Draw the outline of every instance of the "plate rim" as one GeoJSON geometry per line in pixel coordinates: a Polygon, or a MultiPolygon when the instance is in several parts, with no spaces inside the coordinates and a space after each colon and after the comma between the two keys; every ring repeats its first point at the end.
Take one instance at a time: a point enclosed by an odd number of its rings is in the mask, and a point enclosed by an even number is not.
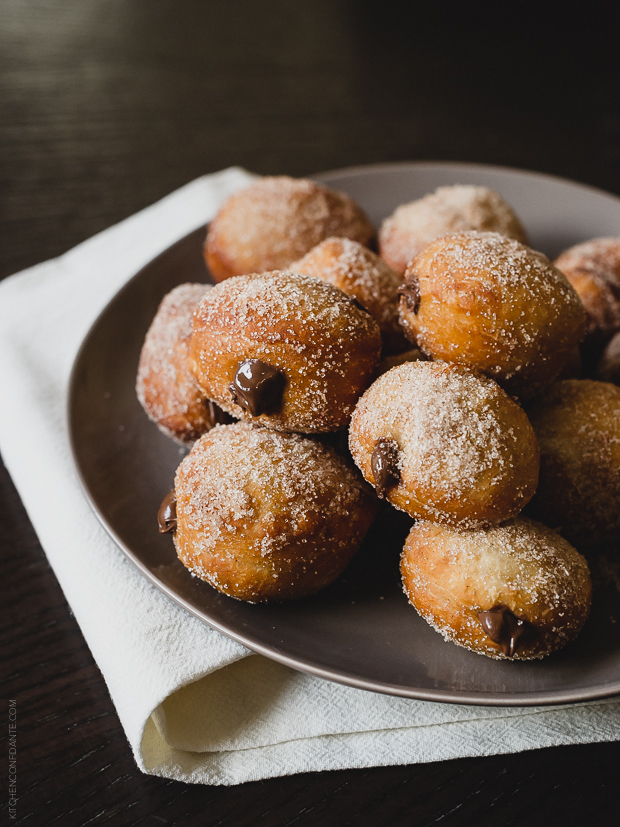
{"type": "MultiPolygon", "coordinates": [[[[159,253],[132,275],[109,300],[97,315],[80,344],[71,367],[65,400],[65,422],[69,438],[71,458],[84,496],[99,523],[125,556],[152,585],[183,609],[211,628],[244,646],[249,650],[295,670],[340,684],[367,691],[424,701],[461,705],[500,708],[519,708],[568,705],[608,699],[620,693],[620,680],[587,689],[538,691],[530,693],[503,693],[500,697],[494,690],[487,699],[482,691],[476,693],[458,690],[415,688],[368,679],[308,663],[227,628],[216,619],[209,618],[156,576],[122,540],[100,511],[81,467],[73,419],[78,388],[77,376],[85,353],[90,341],[110,307],[144,272],[170,253],[175,246],[186,244],[188,238],[203,229],[202,225],[189,232],[159,253]]],[[[452,161],[399,161],[345,167],[307,176],[319,182],[331,177],[354,176],[368,172],[380,172],[387,169],[442,168],[466,168],[470,171],[489,170],[544,179],[554,183],[567,184],[610,199],[620,204],[620,196],[592,186],[551,174],[499,165],[452,161]]]]}

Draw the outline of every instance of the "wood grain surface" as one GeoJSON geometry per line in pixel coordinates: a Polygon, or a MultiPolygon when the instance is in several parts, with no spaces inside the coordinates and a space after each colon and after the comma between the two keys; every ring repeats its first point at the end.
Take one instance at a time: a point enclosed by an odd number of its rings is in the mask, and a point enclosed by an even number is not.
{"type": "MultiPolygon", "coordinates": [[[[616,29],[609,23],[610,4],[551,4],[467,4],[455,1],[418,3],[257,0],[0,0],[0,97],[1,277],[60,253],[201,174],[237,163],[260,173],[310,174],[329,168],[381,161],[431,159],[497,163],[558,174],[620,193],[620,63],[616,29]]],[[[16,819],[10,819],[7,792],[0,800],[0,811],[6,823],[41,825],[300,825],[616,825],[620,744],[563,747],[513,755],[410,766],[306,774],[231,787],[193,786],[146,776],[138,772],[104,683],[44,555],[5,468],[0,471],[0,536],[3,580],[2,653],[4,698],[17,700],[19,764],[16,819]]]]}

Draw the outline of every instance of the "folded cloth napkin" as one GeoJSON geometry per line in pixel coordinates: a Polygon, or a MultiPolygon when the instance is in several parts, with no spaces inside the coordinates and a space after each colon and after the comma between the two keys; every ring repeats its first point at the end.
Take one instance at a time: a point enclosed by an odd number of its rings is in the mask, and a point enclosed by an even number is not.
{"type": "Polygon", "coordinates": [[[136,271],[173,242],[210,220],[225,197],[254,180],[248,172],[233,168],[194,181],[145,210],[89,240],[59,258],[29,269],[0,283],[0,450],[68,601],[106,681],[139,767],[145,772],[193,783],[229,784],[306,771],[423,762],[465,756],[488,755],[562,744],[620,739],[620,700],[611,700],[559,708],[502,709],[431,703],[386,696],[343,686],[300,673],[256,655],[190,616],[160,593],[132,566],[103,530],[83,496],[71,458],[64,410],[72,361],[87,330],[105,304],[136,271]]]}

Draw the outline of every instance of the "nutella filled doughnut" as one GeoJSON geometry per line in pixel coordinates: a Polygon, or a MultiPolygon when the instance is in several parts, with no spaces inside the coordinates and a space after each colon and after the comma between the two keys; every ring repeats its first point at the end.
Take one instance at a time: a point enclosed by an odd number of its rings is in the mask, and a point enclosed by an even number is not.
{"type": "Polygon", "coordinates": [[[228,198],[209,227],[204,250],[206,263],[215,280],[221,281],[232,276],[287,268],[323,240],[332,236],[351,238],[363,244],[371,242],[375,235],[374,229],[363,211],[350,197],[309,180],[278,176],[263,178],[228,198]]]}
{"type": "Polygon", "coordinates": [[[385,352],[392,353],[405,350],[408,344],[399,322],[398,314],[399,292],[401,278],[374,253],[358,242],[345,238],[329,238],[319,244],[298,261],[291,264],[289,269],[293,272],[313,276],[332,284],[356,299],[377,321],[381,331],[385,352]]]}
{"type": "Polygon", "coordinates": [[[164,433],[183,443],[192,442],[216,424],[231,421],[230,417],[216,405],[205,398],[190,369],[188,360],[190,339],[194,311],[211,286],[200,284],[181,284],[165,296],[147,333],[140,357],[136,386],[137,396],[146,413],[164,433]]]}
{"type": "Polygon", "coordinates": [[[226,595],[250,602],[292,599],[316,593],[336,579],[356,552],[376,513],[376,501],[357,472],[332,450],[317,442],[294,434],[285,434],[244,423],[216,427],[198,441],[179,467],[175,479],[174,543],[181,562],[193,573],[226,595]]]}
{"type": "Polygon", "coordinates": [[[528,660],[542,657],[561,648],[576,637],[588,616],[591,602],[591,579],[586,561],[568,542],[546,526],[524,518],[516,518],[502,525],[473,531],[462,531],[424,521],[414,525],[407,539],[401,559],[401,571],[405,593],[420,615],[446,639],[477,653],[498,659],[528,660]]]}
{"type": "Polygon", "coordinates": [[[371,381],[379,361],[381,348],[380,330],[372,317],[351,298],[338,289],[316,278],[288,273],[273,272],[256,275],[240,276],[215,286],[204,299],[195,313],[190,348],[192,370],[204,394],[233,416],[248,419],[278,430],[311,433],[337,431],[347,426],[350,415],[359,397],[371,381]]]}
{"type": "Polygon", "coordinates": [[[539,441],[541,455],[540,480],[536,494],[528,507],[528,513],[554,528],[579,548],[586,548],[596,543],[620,540],[620,388],[609,383],[586,380],[566,380],[554,383],[550,390],[527,411],[539,441]]]}
{"type": "Polygon", "coordinates": [[[570,248],[562,253],[553,263],[567,278],[578,294],[586,310],[588,323],[586,338],[586,344],[599,349],[616,333],[620,330],[620,238],[596,238],[570,248]]]}
{"type": "Polygon", "coordinates": [[[383,222],[379,235],[379,247],[381,258],[400,275],[404,273],[409,261],[438,236],[472,230],[496,232],[526,243],[525,230],[509,205],[495,192],[483,186],[455,185],[442,187],[418,200],[399,206],[393,214],[383,222]]]}
{"type": "Polygon", "coordinates": [[[517,514],[534,494],[538,476],[539,453],[533,430],[524,412],[492,379],[461,366],[419,361],[402,364],[378,378],[360,400],[351,419],[349,444],[352,456],[367,481],[374,485],[379,495],[414,517],[462,527],[472,527],[499,522],[517,514]]]}
{"type": "Polygon", "coordinates": [[[562,273],[551,265],[546,257],[513,240],[494,233],[469,232],[440,238],[431,243],[412,261],[407,269],[400,305],[401,321],[410,340],[432,358],[467,365],[489,375],[510,393],[524,399],[531,399],[545,389],[559,374],[571,357],[585,330],[585,312],[579,298],[562,273]]]}

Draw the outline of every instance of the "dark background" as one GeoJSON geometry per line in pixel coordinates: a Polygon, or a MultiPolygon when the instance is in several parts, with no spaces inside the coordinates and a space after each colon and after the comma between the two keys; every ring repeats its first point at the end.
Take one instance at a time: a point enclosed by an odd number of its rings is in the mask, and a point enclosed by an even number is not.
{"type": "MultiPolygon", "coordinates": [[[[0,0],[0,277],[58,254],[202,174],[236,164],[260,173],[307,175],[330,168],[383,161],[430,159],[496,163],[562,175],[620,194],[620,50],[612,3],[536,4],[441,2],[418,3],[270,0],[0,0]]],[[[4,696],[18,699],[19,801],[17,824],[210,825],[461,825],[616,824],[620,744],[554,748],[516,755],[412,766],[306,774],[227,788],[191,786],[139,774],[103,682],[45,558],[5,469],[0,469],[0,534],[4,606],[2,639],[4,696]]]]}

